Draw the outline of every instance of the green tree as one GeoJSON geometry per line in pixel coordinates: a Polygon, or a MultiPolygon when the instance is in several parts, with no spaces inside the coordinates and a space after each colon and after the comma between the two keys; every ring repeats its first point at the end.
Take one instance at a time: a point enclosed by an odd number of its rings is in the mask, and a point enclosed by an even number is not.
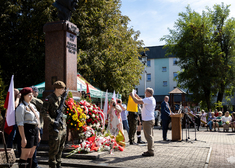
{"type": "Polygon", "coordinates": [[[214,29],[212,22],[212,18],[208,12],[203,11],[202,15],[194,11],[188,6],[185,13],[179,13],[180,18],[176,21],[174,25],[175,29],[169,29],[170,35],[165,36],[160,40],[165,40],[167,49],[167,54],[173,54],[179,59],[178,64],[182,70],[178,76],[178,83],[181,88],[189,89],[188,90],[191,94],[193,101],[197,103],[201,101],[209,110],[211,107],[211,98],[216,92],[215,84],[217,75],[217,70],[214,69],[218,59],[219,48],[217,43],[213,41],[213,37],[214,29]]]}
{"type": "Polygon", "coordinates": [[[233,18],[229,18],[230,9],[229,11],[230,4],[225,6],[223,2],[221,5],[214,5],[214,10],[210,11],[211,15],[213,19],[212,21],[216,29],[214,33],[214,38],[215,40],[218,44],[220,48],[220,52],[218,56],[219,58],[216,69],[218,69],[219,70],[217,83],[218,91],[217,102],[222,102],[225,93],[231,95],[232,92],[234,87],[235,77],[235,69],[234,65],[235,53],[235,19],[233,18]]]}
{"type": "Polygon", "coordinates": [[[72,17],[72,21],[79,27],[80,31],[78,46],[78,72],[92,84],[102,90],[110,89],[109,91],[115,90],[125,96],[130,92],[133,87],[139,83],[140,75],[143,71],[143,66],[139,60],[140,55],[139,53],[144,50],[142,49],[143,42],[138,40],[139,33],[128,27],[129,17],[121,15],[120,8],[121,4],[119,0],[97,0],[95,1],[87,1],[87,4],[83,1],[79,1],[79,7],[72,17]]]}
{"type": "Polygon", "coordinates": [[[4,109],[3,108],[5,100],[4,98],[6,94],[5,90],[5,86],[3,81],[2,78],[2,74],[1,65],[0,68],[0,111],[4,109]]]}
{"type": "Polygon", "coordinates": [[[15,87],[23,87],[32,85],[36,83],[39,83],[45,80],[45,46],[43,29],[43,25],[47,22],[55,20],[56,14],[54,7],[52,6],[53,0],[32,0],[28,1],[24,0],[19,1],[17,0],[0,0],[0,51],[1,55],[0,60],[0,64],[2,68],[2,76],[4,81],[10,81],[12,75],[14,74],[15,87]]]}

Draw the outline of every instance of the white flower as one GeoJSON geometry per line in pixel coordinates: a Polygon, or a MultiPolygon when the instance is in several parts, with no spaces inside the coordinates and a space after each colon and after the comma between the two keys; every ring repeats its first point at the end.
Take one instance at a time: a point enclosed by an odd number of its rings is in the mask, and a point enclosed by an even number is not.
{"type": "Polygon", "coordinates": [[[110,150],[110,146],[106,146],[105,144],[104,149],[105,150],[110,150]]]}
{"type": "Polygon", "coordinates": [[[92,114],[93,119],[95,116],[95,114],[92,114]]]}
{"type": "Polygon", "coordinates": [[[86,148],[85,151],[90,152],[90,148],[86,148]]]}
{"type": "Polygon", "coordinates": [[[89,119],[90,118],[88,114],[86,117],[86,119],[89,119]]]}
{"type": "Polygon", "coordinates": [[[84,140],[81,145],[82,149],[83,147],[83,150],[86,144],[86,142],[84,140]]]}

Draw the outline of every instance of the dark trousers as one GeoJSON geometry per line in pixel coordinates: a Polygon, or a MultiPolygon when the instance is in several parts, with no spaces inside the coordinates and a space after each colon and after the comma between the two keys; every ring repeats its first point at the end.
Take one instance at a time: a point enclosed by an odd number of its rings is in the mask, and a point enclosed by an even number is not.
{"type": "Polygon", "coordinates": [[[21,153],[21,137],[17,126],[16,134],[17,142],[17,146],[18,156],[20,159],[21,153]]]}
{"type": "Polygon", "coordinates": [[[171,119],[166,119],[168,120],[162,120],[162,124],[163,136],[163,140],[166,140],[167,138],[168,124],[169,126],[170,120],[171,119]]]}
{"type": "Polygon", "coordinates": [[[7,143],[7,148],[12,148],[13,146],[13,142],[16,136],[17,127],[16,123],[13,127],[13,129],[9,135],[8,134],[7,143]]]}
{"type": "Polygon", "coordinates": [[[134,142],[134,139],[136,131],[137,121],[138,113],[136,112],[129,112],[128,116],[129,130],[128,136],[129,134],[129,139],[131,143],[134,142]]]}
{"type": "MultiPolygon", "coordinates": [[[[35,150],[32,160],[32,168],[36,168],[38,166],[38,162],[36,157],[37,155],[37,150],[40,144],[40,142],[38,142],[38,144],[35,150]]],[[[41,128],[40,131],[40,136],[42,139],[43,132],[43,128],[41,128]]]]}

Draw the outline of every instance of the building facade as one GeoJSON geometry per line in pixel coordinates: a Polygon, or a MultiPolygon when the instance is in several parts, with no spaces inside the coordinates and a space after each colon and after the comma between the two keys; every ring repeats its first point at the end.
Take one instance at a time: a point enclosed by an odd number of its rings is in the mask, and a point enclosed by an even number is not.
{"type": "MultiPolygon", "coordinates": [[[[145,87],[145,79],[146,81],[146,88],[150,87],[154,89],[154,96],[158,105],[161,103],[166,95],[170,96],[169,92],[173,90],[177,85],[177,81],[173,78],[177,78],[177,72],[181,71],[180,67],[176,65],[177,59],[173,55],[165,56],[166,52],[166,49],[163,49],[163,46],[154,46],[150,47],[146,47],[150,50],[146,52],[147,56],[147,67],[145,68],[146,78],[144,72],[138,86],[136,86],[136,89],[138,93],[141,97],[144,97],[145,87]]],[[[225,100],[225,96],[224,95],[223,104],[225,107],[229,104],[233,106],[233,109],[235,109],[235,97],[230,97],[231,101],[229,102],[225,100]]],[[[174,95],[174,101],[179,104],[182,100],[181,95],[174,95]]],[[[215,96],[213,100],[212,98],[212,103],[216,103],[216,98],[215,96]]],[[[190,101],[187,95],[186,96],[186,102],[190,101]]]]}
{"type": "Polygon", "coordinates": [[[157,102],[159,103],[163,101],[165,95],[169,95],[169,92],[174,89],[177,85],[177,81],[174,80],[174,78],[177,78],[177,72],[181,71],[180,67],[175,64],[177,60],[173,55],[165,56],[166,52],[166,49],[163,49],[163,46],[155,46],[151,47],[146,47],[150,50],[146,52],[147,56],[147,65],[145,69],[145,74],[143,73],[141,78],[140,83],[136,88],[136,89],[138,93],[141,97],[144,97],[145,87],[144,89],[145,81],[146,79],[146,88],[150,87],[154,89],[154,96],[157,102]]]}

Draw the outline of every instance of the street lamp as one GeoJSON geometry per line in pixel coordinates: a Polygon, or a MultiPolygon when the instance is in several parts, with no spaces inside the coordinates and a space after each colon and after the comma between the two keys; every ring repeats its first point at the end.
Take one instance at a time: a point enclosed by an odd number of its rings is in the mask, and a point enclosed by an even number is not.
{"type": "Polygon", "coordinates": [[[144,68],[144,93],[146,89],[146,72],[147,74],[146,70],[147,58],[147,54],[144,52],[142,55],[142,63],[143,63],[145,67],[144,68]]]}

